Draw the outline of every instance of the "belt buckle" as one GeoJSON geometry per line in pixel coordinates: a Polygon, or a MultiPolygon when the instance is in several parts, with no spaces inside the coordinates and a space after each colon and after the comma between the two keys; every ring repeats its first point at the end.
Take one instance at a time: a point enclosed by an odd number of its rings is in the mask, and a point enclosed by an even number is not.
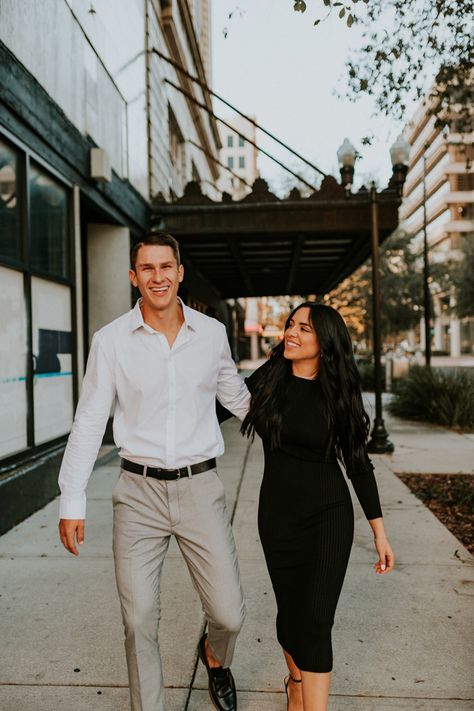
{"type": "Polygon", "coordinates": [[[173,468],[175,469],[165,469],[161,470],[164,471],[168,473],[169,474],[175,473],[176,475],[176,480],[180,479],[181,477],[180,470],[177,468],[173,468]]]}

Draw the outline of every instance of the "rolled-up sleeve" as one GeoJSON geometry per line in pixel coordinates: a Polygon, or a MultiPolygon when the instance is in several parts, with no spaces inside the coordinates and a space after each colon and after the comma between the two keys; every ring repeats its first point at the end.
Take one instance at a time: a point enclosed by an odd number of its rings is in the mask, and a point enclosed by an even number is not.
{"type": "Polygon", "coordinates": [[[111,358],[104,351],[97,333],[93,339],[74,421],[63,458],[58,481],[61,493],[59,511],[60,518],[71,519],[84,519],[86,512],[86,487],[100,448],[112,405],[116,394],[111,358]]]}
{"type": "Polygon", "coordinates": [[[217,400],[234,415],[243,420],[249,408],[250,402],[250,394],[245,383],[238,373],[236,365],[232,358],[225,327],[221,325],[222,331],[221,336],[222,340],[219,363],[219,368],[217,386],[217,400]]]}

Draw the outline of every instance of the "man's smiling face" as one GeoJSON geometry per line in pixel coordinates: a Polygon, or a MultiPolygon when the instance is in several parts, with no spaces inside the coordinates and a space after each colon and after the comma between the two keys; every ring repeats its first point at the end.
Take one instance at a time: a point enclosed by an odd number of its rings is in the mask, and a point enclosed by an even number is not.
{"type": "Polygon", "coordinates": [[[171,247],[162,245],[142,245],[138,250],[136,257],[135,270],[131,269],[129,273],[131,283],[138,288],[145,304],[152,309],[160,311],[165,310],[176,301],[179,284],[182,280],[184,275],[184,269],[182,265],[178,265],[175,256],[171,247]]]}

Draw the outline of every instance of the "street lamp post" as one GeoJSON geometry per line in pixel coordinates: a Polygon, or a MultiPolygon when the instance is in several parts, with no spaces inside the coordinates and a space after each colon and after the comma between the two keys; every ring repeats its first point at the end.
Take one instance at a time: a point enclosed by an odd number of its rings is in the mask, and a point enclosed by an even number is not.
{"type": "Polygon", "coordinates": [[[388,437],[383,418],[382,397],[381,332],[381,292],[380,285],[378,207],[376,184],[372,182],[370,188],[371,233],[372,289],[373,335],[374,377],[375,409],[375,417],[371,434],[368,444],[368,451],[374,453],[392,453],[395,447],[388,437]]]}
{"type": "Polygon", "coordinates": [[[429,147],[427,143],[424,148],[423,161],[423,288],[424,310],[425,349],[425,364],[427,368],[431,368],[431,304],[429,282],[429,266],[428,243],[427,234],[426,181],[426,152],[429,147]]]}
{"type": "MultiPolygon", "coordinates": [[[[381,378],[382,374],[381,357],[381,299],[379,261],[378,197],[375,184],[373,181],[370,188],[371,240],[372,274],[373,343],[374,365],[375,417],[370,439],[368,443],[368,451],[372,453],[388,453],[393,451],[394,447],[393,443],[389,440],[383,419],[381,378]]],[[[401,198],[403,186],[407,171],[409,144],[400,136],[390,150],[393,169],[393,181],[396,187],[398,196],[401,198]]],[[[338,158],[341,165],[340,171],[342,180],[348,175],[347,166],[352,164],[351,185],[353,176],[356,151],[346,138],[338,153],[338,158]],[[348,147],[352,148],[352,154],[349,154],[348,147]]],[[[347,195],[350,193],[350,184],[348,191],[346,186],[347,195]]]]}

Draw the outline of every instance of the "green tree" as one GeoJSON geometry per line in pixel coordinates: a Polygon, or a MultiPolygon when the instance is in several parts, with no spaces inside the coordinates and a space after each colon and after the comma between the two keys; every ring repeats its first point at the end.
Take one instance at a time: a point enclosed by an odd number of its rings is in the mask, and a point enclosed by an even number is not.
{"type": "MultiPolygon", "coordinates": [[[[434,115],[438,126],[450,125],[458,132],[472,131],[473,106],[473,56],[472,28],[474,24],[474,0],[364,0],[364,4],[354,0],[335,2],[331,0],[318,0],[319,7],[325,7],[327,15],[334,11],[350,25],[358,25],[362,31],[363,46],[353,52],[347,63],[347,96],[354,101],[364,94],[374,97],[378,109],[387,115],[405,121],[408,101],[424,97],[428,88],[427,81],[431,82],[429,108],[434,115]]],[[[310,3],[294,2],[293,6],[296,11],[304,12],[310,3]]],[[[313,24],[319,24],[326,17],[318,17],[313,24]]]]}
{"type": "MultiPolygon", "coordinates": [[[[422,265],[419,253],[413,243],[413,238],[399,230],[384,242],[380,249],[381,303],[381,327],[385,338],[394,337],[416,325],[423,312],[423,280],[422,265]]],[[[371,341],[372,325],[372,303],[371,260],[367,260],[364,264],[327,296],[325,300],[340,311],[354,336],[361,336],[371,341]]],[[[441,291],[448,290],[452,282],[452,269],[450,264],[430,264],[430,280],[441,291]]],[[[430,310],[433,314],[433,303],[430,310]]]]}

